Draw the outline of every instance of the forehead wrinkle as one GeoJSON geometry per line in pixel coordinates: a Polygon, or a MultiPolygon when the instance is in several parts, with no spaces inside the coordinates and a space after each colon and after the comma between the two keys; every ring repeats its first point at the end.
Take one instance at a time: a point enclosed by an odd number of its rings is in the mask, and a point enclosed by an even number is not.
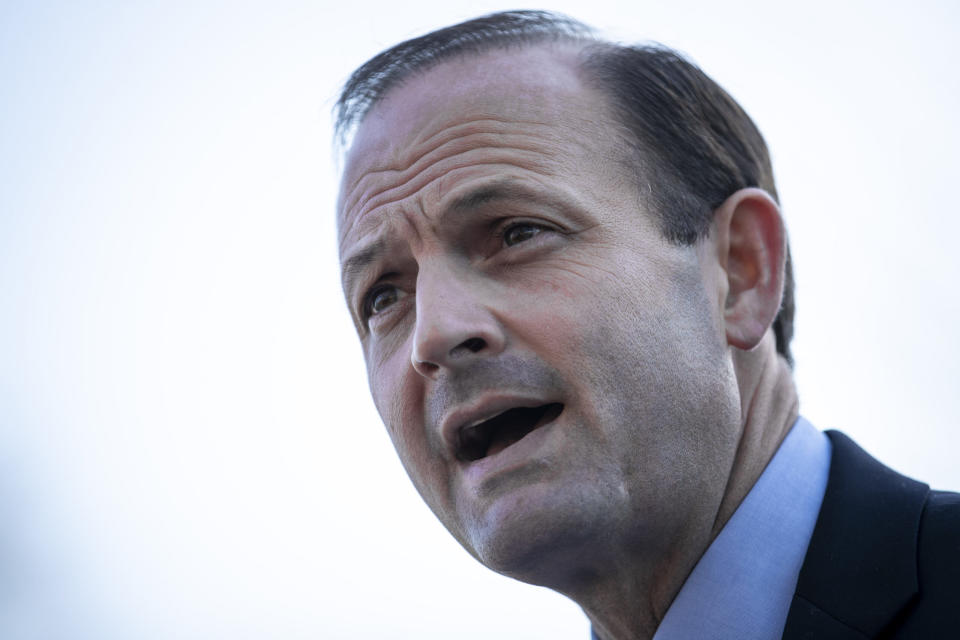
{"type": "Polygon", "coordinates": [[[450,148],[465,144],[471,147],[463,152],[498,147],[504,150],[512,149],[533,152],[540,150],[536,142],[551,141],[553,136],[529,131],[532,129],[549,129],[549,123],[527,120],[512,120],[490,117],[484,117],[444,128],[420,142],[416,142],[408,147],[412,150],[417,149],[408,162],[388,165],[381,168],[375,167],[365,172],[355,180],[343,202],[341,211],[359,210],[355,220],[382,203],[401,199],[423,187],[422,180],[410,182],[411,176],[425,173],[425,167],[460,154],[446,155],[450,148]],[[370,182],[376,183],[382,179],[387,184],[383,188],[367,187],[370,182]],[[504,134],[510,134],[512,139],[510,147],[503,144],[504,134]],[[530,143],[520,144],[524,139],[530,139],[530,143]]]}
{"type": "Polygon", "coordinates": [[[439,203],[445,194],[447,188],[445,184],[458,170],[471,170],[482,167],[496,167],[501,170],[508,168],[515,169],[519,172],[528,172],[534,169],[545,175],[551,175],[552,171],[545,163],[536,165],[532,162],[519,163],[500,158],[487,161],[478,161],[463,157],[456,165],[445,169],[435,176],[426,176],[408,188],[398,187],[382,194],[377,200],[369,203],[366,211],[362,211],[350,219],[349,224],[341,229],[340,251],[341,255],[350,237],[359,238],[373,232],[395,215],[403,215],[413,225],[413,214],[408,209],[414,207],[423,219],[428,220],[434,217],[431,212],[437,209],[433,206],[426,206],[424,198],[433,186],[431,197],[439,203]],[[419,193],[421,197],[411,198],[419,193]]]}
{"type": "MultiPolygon", "coordinates": [[[[422,140],[414,139],[405,150],[411,157],[405,163],[399,159],[381,168],[374,168],[361,175],[354,183],[350,190],[348,199],[345,203],[345,207],[352,207],[354,201],[360,197],[356,192],[369,177],[375,177],[381,174],[394,173],[404,174],[413,169],[424,157],[440,148],[449,142],[473,133],[484,133],[483,124],[495,124],[508,125],[512,124],[527,125],[537,125],[542,123],[530,121],[512,120],[486,115],[450,126],[443,126],[435,133],[426,137],[422,140]],[[463,133],[462,129],[476,129],[467,133],[463,133]],[[421,153],[411,153],[416,149],[422,149],[421,153]]],[[[494,127],[490,127],[487,133],[502,133],[494,127]]]]}
{"type": "MultiPolygon", "coordinates": [[[[349,226],[341,233],[340,250],[341,255],[348,240],[351,236],[362,236],[372,233],[394,214],[387,212],[377,216],[377,212],[391,205],[396,205],[400,209],[396,213],[405,217],[410,225],[415,226],[414,217],[403,204],[403,200],[397,201],[391,200],[385,203],[379,203],[373,208],[366,212],[360,214],[352,219],[349,226]]],[[[450,170],[463,169],[471,169],[485,166],[508,167],[524,171],[530,169],[530,165],[501,161],[470,162],[450,170]]],[[[440,175],[428,181],[414,192],[430,188],[433,184],[437,193],[436,200],[440,200],[443,193],[442,182],[449,177],[449,172],[445,172],[440,175]]],[[[421,218],[431,222],[435,216],[425,207],[421,197],[412,202],[407,202],[418,210],[421,218]]],[[[546,167],[540,167],[544,172],[546,167]]],[[[407,194],[407,198],[414,194],[407,194]]]]}

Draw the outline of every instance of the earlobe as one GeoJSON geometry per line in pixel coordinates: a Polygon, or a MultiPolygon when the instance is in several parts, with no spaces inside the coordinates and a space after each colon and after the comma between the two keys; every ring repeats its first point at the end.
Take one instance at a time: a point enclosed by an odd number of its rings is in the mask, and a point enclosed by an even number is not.
{"type": "Polygon", "coordinates": [[[786,234],[778,205],[766,191],[752,187],[739,190],[729,197],[715,212],[714,221],[719,262],[725,273],[728,288],[723,313],[727,342],[732,346],[746,350],[752,349],[759,343],[773,322],[780,307],[783,289],[786,252],[786,234]]]}

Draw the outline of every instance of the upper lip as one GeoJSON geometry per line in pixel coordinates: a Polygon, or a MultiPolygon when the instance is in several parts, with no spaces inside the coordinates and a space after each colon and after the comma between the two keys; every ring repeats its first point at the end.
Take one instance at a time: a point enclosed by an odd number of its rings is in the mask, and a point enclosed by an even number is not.
{"type": "Polygon", "coordinates": [[[508,394],[498,394],[494,395],[485,395],[473,401],[459,405],[448,412],[441,422],[441,435],[449,451],[456,458],[460,447],[460,435],[462,430],[490,419],[508,410],[516,408],[532,408],[555,402],[545,398],[508,394]]]}

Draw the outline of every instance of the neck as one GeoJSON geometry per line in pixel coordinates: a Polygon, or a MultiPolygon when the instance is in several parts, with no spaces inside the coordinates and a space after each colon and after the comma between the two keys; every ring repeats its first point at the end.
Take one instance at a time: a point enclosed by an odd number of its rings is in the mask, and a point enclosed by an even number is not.
{"type": "Polygon", "coordinates": [[[669,541],[648,541],[663,551],[657,566],[639,575],[629,572],[628,567],[636,567],[635,558],[620,558],[606,566],[622,567],[621,574],[593,582],[586,592],[566,593],[582,606],[599,637],[605,640],[652,638],[660,622],[694,566],[731,517],[773,457],[799,415],[799,402],[791,371],[785,360],[776,353],[772,333],[768,334],[761,344],[752,351],[735,351],[733,357],[741,403],[740,435],[712,527],[705,527],[695,536],[687,536],[682,545],[670,545],[669,541]]]}
{"type": "Polygon", "coordinates": [[[785,359],[775,351],[773,334],[769,331],[759,347],[751,352],[737,352],[734,356],[734,364],[740,389],[741,403],[741,436],[722,502],[718,511],[711,538],[716,537],[755,483],[780,446],[799,416],[799,401],[791,370],[785,359]]]}

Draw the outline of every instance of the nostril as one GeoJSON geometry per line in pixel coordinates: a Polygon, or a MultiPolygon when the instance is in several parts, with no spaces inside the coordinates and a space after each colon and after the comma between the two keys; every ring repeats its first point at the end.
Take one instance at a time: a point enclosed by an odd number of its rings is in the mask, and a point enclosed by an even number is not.
{"type": "Polygon", "coordinates": [[[425,375],[431,375],[439,369],[439,365],[429,362],[417,362],[416,365],[419,370],[425,375]]]}
{"type": "Polygon", "coordinates": [[[483,339],[479,338],[471,338],[465,341],[458,347],[466,349],[473,353],[477,353],[486,347],[486,343],[483,339]]]}

